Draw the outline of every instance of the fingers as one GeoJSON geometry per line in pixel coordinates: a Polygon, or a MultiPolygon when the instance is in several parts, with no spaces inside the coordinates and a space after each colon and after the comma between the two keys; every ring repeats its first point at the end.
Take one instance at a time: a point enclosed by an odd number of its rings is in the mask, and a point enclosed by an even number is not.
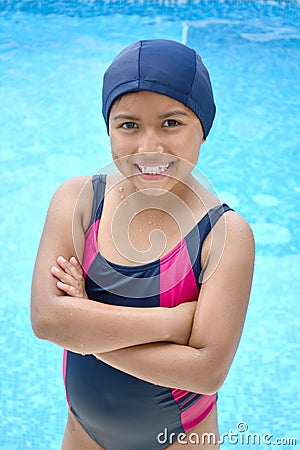
{"type": "Polygon", "coordinates": [[[71,296],[76,297],[80,297],[87,298],[87,295],[85,291],[85,285],[82,268],[77,260],[73,257],[68,261],[60,255],[57,259],[57,263],[59,267],[55,266],[52,267],[51,270],[52,275],[58,279],[57,286],[59,289],[71,296]]]}
{"type": "Polygon", "coordinates": [[[79,271],[72,263],[67,261],[64,258],[60,257],[56,259],[59,266],[60,267],[53,266],[51,269],[51,273],[62,282],[78,286],[79,285],[84,282],[83,281],[83,276],[81,267],[79,271]]]}
{"type": "Polygon", "coordinates": [[[62,268],[64,272],[79,281],[82,282],[83,277],[83,273],[80,265],[75,257],[71,257],[69,261],[68,261],[60,255],[57,259],[57,261],[58,265],[62,268]]]}
{"type": "Polygon", "coordinates": [[[60,281],[57,282],[57,287],[62,291],[69,295],[69,296],[81,298],[85,296],[83,294],[81,290],[81,289],[78,288],[74,286],[67,284],[64,283],[60,281]]]}

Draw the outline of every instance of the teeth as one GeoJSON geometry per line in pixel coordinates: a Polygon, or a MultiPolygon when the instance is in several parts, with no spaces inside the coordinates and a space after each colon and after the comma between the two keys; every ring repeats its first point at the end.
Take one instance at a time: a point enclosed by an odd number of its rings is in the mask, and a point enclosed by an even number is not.
{"type": "Polygon", "coordinates": [[[161,174],[167,171],[170,166],[170,163],[168,164],[156,166],[146,166],[138,165],[139,170],[143,173],[146,174],[156,175],[161,174]]]}

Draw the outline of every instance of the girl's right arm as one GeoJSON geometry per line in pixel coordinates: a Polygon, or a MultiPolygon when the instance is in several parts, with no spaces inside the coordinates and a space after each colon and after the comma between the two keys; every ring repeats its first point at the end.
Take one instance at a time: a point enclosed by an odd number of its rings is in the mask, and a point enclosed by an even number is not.
{"type": "Polygon", "coordinates": [[[77,353],[88,354],[103,353],[131,346],[153,342],[168,341],[186,345],[190,335],[195,307],[194,303],[182,305],[176,308],[138,308],[115,306],[85,299],[66,296],[56,285],[57,280],[51,274],[51,267],[56,266],[57,256],[62,255],[68,260],[74,255],[82,262],[84,243],[84,231],[87,225],[85,220],[90,218],[93,194],[91,181],[87,176],[73,179],[63,184],[54,195],[49,208],[40,243],[33,275],[31,302],[31,317],[33,330],[37,337],[47,340],[77,353]]]}

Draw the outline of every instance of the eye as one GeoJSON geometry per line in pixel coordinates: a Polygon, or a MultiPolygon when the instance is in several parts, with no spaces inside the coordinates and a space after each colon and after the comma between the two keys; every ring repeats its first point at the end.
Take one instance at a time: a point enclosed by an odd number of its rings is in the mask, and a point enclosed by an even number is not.
{"type": "Polygon", "coordinates": [[[127,129],[132,129],[137,128],[137,124],[134,122],[126,122],[122,124],[121,124],[120,128],[127,129]]]}
{"type": "Polygon", "coordinates": [[[169,119],[167,120],[163,123],[164,128],[165,127],[176,127],[180,125],[180,124],[177,120],[173,119],[169,119]]]}

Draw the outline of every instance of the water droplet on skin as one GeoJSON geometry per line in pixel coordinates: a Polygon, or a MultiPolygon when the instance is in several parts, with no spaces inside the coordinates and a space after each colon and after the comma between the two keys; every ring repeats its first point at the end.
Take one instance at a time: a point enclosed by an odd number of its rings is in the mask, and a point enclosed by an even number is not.
{"type": "Polygon", "coordinates": [[[123,196],[122,194],[120,198],[123,200],[125,198],[124,194],[123,196]]]}
{"type": "Polygon", "coordinates": [[[124,188],[123,187],[119,187],[119,189],[118,189],[120,193],[124,192],[124,188]]]}
{"type": "Polygon", "coordinates": [[[151,225],[152,225],[152,221],[148,221],[148,224],[151,225]]]}

